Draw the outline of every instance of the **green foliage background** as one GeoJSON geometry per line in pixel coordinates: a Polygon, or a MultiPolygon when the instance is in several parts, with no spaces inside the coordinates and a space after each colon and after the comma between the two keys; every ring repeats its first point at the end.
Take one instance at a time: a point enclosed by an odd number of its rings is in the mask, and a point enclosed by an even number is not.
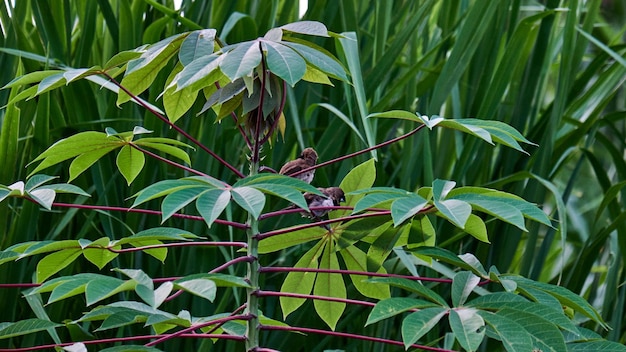
{"type": "MultiPolygon", "coordinates": [[[[508,122],[540,146],[527,148],[529,156],[501,147],[493,148],[473,138],[442,129],[420,134],[378,152],[376,185],[414,190],[438,178],[454,180],[459,184],[492,187],[515,193],[544,207],[561,225],[555,230],[530,223],[528,233],[496,221],[489,223],[490,245],[463,235],[446,222],[437,223],[437,244],[458,253],[473,252],[486,265],[541,281],[558,282],[592,302],[613,329],[605,334],[610,340],[626,343],[624,252],[626,248],[625,148],[626,6],[622,1],[545,1],[545,5],[529,1],[327,1],[311,1],[303,19],[322,21],[332,32],[355,32],[354,48],[338,55],[353,74],[354,86],[335,82],[337,87],[301,84],[288,91],[286,134],[263,151],[263,164],[276,168],[307,146],[315,146],[322,162],[394,137],[415,127],[410,121],[364,119],[370,113],[399,109],[452,118],[474,117],[508,122]],[[345,120],[351,121],[363,137],[359,138],[345,120]]],[[[157,41],[175,33],[201,28],[216,28],[222,41],[232,43],[256,38],[273,27],[298,20],[297,1],[182,1],[182,12],[173,12],[173,1],[141,0],[125,1],[18,0],[15,5],[0,4],[0,19],[3,31],[0,40],[0,85],[4,85],[17,75],[45,68],[44,59],[75,68],[104,64],[114,53],[157,41]],[[10,48],[41,55],[19,59],[10,48]]],[[[91,83],[80,81],[0,111],[0,185],[24,179],[30,170],[25,166],[56,140],[84,130],[103,131],[106,126],[125,132],[137,124],[171,138],[179,138],[162,123],[133,104],[115,105],[116,95],[91,83]]],[[[132,213],[44,210],[27,202],[13,200],[0,206],[0,247],[31,240],[118,237],[130,235],[130,231],[159,225],[160,218],[132,213]]],[[[185,176],[179,171],[149,159],[144,170],[130,188],[113,166],[114,157],[99,162],[73,182],[93,196],[78,201],[96,205],[130,206],[129,196],[158,180],[185,176]]],[[[232,249],[183,248],[170,251],[165,265],[142,253],[117,258],[115,266],[142,269],[154,277],[169,277],[210,270],[234,256],[232,249]]],[[[195,133],[199,140],[240,169],[246,165],[245,147],[230,119],[216,125],[212,116],[194,116],[203,107],[199,103],[176,124],[195,133]]],[[[393,322],[362,328],[368,312],[356,310],[343,318],[338,327],[360,329],[366,334],[400,339],[393,322]]],[[[225,295],[213,305],[188,297],[170,303],[204,316],[239,303],[236,295],[225,295]]],[[[351,168],[370,157],[366,155],[316,171],[316,184],[323,187],[337,185],[351,168]]],[[[380,345],[291,335],[289,343],[317,343],[314,350],[341,346],[347,350],[385,350],[380,345]]],[[[0,283],[29,282],[36,262],[28,258],[0,268],[0,283]]],[[[186,229],[198,235],[224,240],[234,237],[232,230],[217,224],[208,232],[204,224],[171,218],[166,225],[186,229]]],[[[193,167],[225,180],[234,181],[232,173],[207,156],[193,167]]],[[[32,313],[25,299],[5,308],[2,320],[17,321],[32,313]]],[[[53,303],[47,311],[53,321],[82,314],[66,302],[53,303]]],[[[297,247],[261,264],[289,265],[302,254],[297,247]]],[[[164,71],[143,98],[160,106],[158,95],[167,77],[164,71]]],[[[313,324],[312,303],[287,322],[313,324]]],[[[79,261],[62,272],[97,271],[90,263],[79,261]]],[[[282,276],[264,276],[265,288],[278,290],[282,276]]],[[[15,302],[16,289],[0,289],[0,302],[15,302]]],[[[47,172],[68,180],[67,167],[61,165],[47,172]]],[[[287,217],[275,224],[262,223],[262,231],[289,225],[287,217]]],[[[277,300],[265,306],[267,316],[279,316],[277,300]]],[[[317,42],[332,52],[339,50],[330,39],[317,42]]],[[[11,90],[1,90],[0,104],[7,104],[11,90]]],[[[280,339],[262,342],[283,349],[280,339]]],[[[429,340],[440,338],[434,329],[429,340]]],[[[75,197],[66,196],[59,201],[73,201],[75,197]]]]}

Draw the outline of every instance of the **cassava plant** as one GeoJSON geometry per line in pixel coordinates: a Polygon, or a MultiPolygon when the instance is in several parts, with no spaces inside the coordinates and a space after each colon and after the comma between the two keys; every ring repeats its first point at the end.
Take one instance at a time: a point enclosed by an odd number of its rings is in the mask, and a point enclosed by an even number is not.
{"type": "MultiPolygon", "coordinates": [[[[213,28],[185,32],[136,49],[119,52],[101,66],[74,69],[46,59],[49,69],[21,75],[3,88],[12,90],[7,109],[16,109],[22,100],[37,98],[85,78],[117,94],[117,106],[133,104],[147,113],[146,120],[157,118],[161,127],[129,126],[122,133],[109,126],[102,130],[76,132],[50,146],[32,161],[28,178],[0,188],[0,201],[33,202],[50,211],[83,209],[102,214],[121,212],[159,217],[161,224],[149,223],[112,236],[99,236],[99,229],[75,236],[69,232],[64,240],[11,241],[0,254],[0,264],[15,265],[32,258],[33,285],[23,293],[35,317],[0,324],[0,336],[12,351],[52,347],[85,352],[90,344],[111,351],[122,350],[153,351],[174,347],[173,340],[197,339],[196,348],[233,341],[236,350],[269,351],[282,347],[262,335],[302,332],[436,351],[489,348],[511,351],[563,351],[590,348],[621,348],[576,325],[581,317],[606,328],[603,318],[582,298],[561,287],[499,272],[494,266],[486,270],[472,254],[457,255],[437,246],[436,221],[450,222],[461,235],[489,243],[484,219],[497,219],[526,232],[526,219],[552,227],[550,219],[540,208],[515,195],[490,188],[470,186],[456,187],[456,182],[438,179],[414,191],[375,186],[377,150],[436,128],[448,128],[523,152],[520,143],[531,143],[515,129],[501,122],[476,119],[450,119],[397,110],[370,114],[364,124],[374,119],[400,119],[416,125],[411,131],[377,144],[369,133],[362,139],[369,147],[345,156],[339,149],[335,159],[300,168],[285,175],[276,172],[284,161],[270,164],[273,147],[281,143],[287,121],[284,111],[289,90],[301,81],[332,85],[332,79],[349,85],[361,72],[347,72],[340,60],[308,38],[334,38],[340,53],[355,49],[355,33],[334,34],[319,22],[301,21],[271,29],[262,37],[234,44],[223,43],[213,28]],[[131,190],[136,179],[147,176],[148,186],[132,190],[132,205],[104,206],[83,200],[72,203],[56,202],[59,192],[87,197],[95,191],[66,183],[50,183],[58,177],[39,173],[53,168],[71,183],[95,166],[115,167],[131,190]],[[242,157],[229,162],[208,147],[202,131],[181,128],[191,109],[212,122],[204,125],[206,129],[224,128],[232,131],[242,157]],[[180,270],[172,276],[158,277],[167,265],[168,257],[188,248],[217,247],[225,259],[209,271],[180,270]],[[401,319],[402,342],[389,339],[384,332],[373,336],[357,331],[337,332],[347,315],[356,316],[365,309],[370,313],[361,323],[368,327],[386,319],[401,319]],[[315,179],[306,183],[298,176],[367,153],[373,157],[346,171],[341,184],[323,184],[315,179]],[[314,311],[330,330],[288,325],[288,317],[301,309],[306,300],[313,300],[314,311]],[[49,318],[40,297],[47,296],[47,306],[67,301],[85,305],[83,314],[57,321],[49,318]],[[159,75],[167,77],[158,97],[141,95],[156,82],[159,75]],[[202,304],[189,304],[174,312],[174,302],[188,295],[200,297],[202,304]],[[141,267],[147,256],[158,259],[163,269],[147,272],[141,267]],[[150,175],[152,162],[169,164],[169,174],[150,175]],[[273,253],[288,253],[293,265],[279,266],[273,253]],[[339,187],[345,196],[334,198],[319,187],[339,187]],[[29,340],[33,333],[46,332],[52,342],[29,340]],[[268,306],[271,297],[279,297],[282,315],[268,306]],[[206,165],[207,154],[212,161],[208,171],[194,165],[206,165]],[[431,267],[423,276],[416,267],[431,267]],[[436,337],[428,332],[441,325],[436,337]],[[321,199],[320,206],[310,200],[321,199]]],[[[206,260],[202,255],[187,258],[193,264],[206,260]]]]}

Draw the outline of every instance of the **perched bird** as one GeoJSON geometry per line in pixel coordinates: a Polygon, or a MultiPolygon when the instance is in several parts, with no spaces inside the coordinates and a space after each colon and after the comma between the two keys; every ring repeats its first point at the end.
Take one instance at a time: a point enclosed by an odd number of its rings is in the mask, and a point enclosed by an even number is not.
{"type": "MultiPolygon", "coordinates": [[[[344,193],[342,189],[338,187],[330,187],[328,188],[318,188],[326,197],[306,192],[304,193],[304,197],[307,203],[308,207],[322,207],[339,206],[341,202],[346,202],[344,193]]],[[[302,213],[304,216],[318,219],[326,215],[330,210],[328,209],[319,209],[317,210],[313,210],[309,213],[302,213]]]]}
{"type": "MultiPolygon", "coordinates": [[[[290,176],[295,173],[313,166],[317,163],[318,156],[316,152],[313,148],[307,148],[302,151],[300,157],[296,159],[288,162],[281,167],[279,174],[290,176]]],[[[291,177],[297,178],[305,182],[310,184],[314,176],[315,170],[311,170],[291,177]]]]}

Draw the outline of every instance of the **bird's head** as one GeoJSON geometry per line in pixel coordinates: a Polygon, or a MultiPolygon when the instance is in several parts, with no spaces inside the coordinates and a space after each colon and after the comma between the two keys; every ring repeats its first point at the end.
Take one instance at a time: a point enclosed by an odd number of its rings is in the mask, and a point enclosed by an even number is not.
{"type": "Polygon", "coordinates": [[[312,165],[316,164],[318,158],[318,154],[317,153],[314,149],[309,147],[310,148],[305,148],[302,152],[300,156],[301,159],[303,159],[312,165]]]}

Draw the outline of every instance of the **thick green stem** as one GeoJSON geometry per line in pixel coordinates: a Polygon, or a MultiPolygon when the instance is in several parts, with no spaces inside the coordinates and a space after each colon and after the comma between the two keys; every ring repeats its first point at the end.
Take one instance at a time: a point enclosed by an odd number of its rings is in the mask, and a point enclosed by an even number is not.
{"type": "MultiPolygon", "coordinates": [[[[259,289],[259,273],[258,250],[258,240],[256,236],[259,234],[258,226],[259,220],[254,218],[252,214],[248,214],[247,224],[249,227],[247,231],[248,256],[254,260],[249,261],[247,267],[247,279],[251,287],[247,291],[247,313],[251,318],[247,321],[246,342],[246,350],[251,351],[256,350],[259,346],[259,316],[258,297],[256,294],[259,289]]],[[[258,161],[252,160],[250,164],[250,176],[255,175],[259,167],[258,161]]]]}

